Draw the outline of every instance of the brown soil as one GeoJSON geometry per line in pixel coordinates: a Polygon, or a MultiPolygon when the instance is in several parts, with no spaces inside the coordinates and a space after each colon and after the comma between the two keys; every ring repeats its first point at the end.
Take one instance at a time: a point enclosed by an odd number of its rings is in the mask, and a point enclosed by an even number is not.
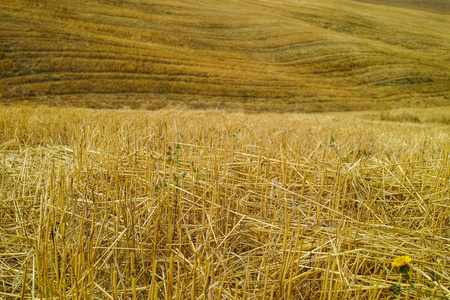
{"type": "Polygon", "coordinates": [[[406,8],[425,11],[442,14],[450,14],[450,1],[446,0],[356,0],[356,1],[375,4],[406,8]]]}

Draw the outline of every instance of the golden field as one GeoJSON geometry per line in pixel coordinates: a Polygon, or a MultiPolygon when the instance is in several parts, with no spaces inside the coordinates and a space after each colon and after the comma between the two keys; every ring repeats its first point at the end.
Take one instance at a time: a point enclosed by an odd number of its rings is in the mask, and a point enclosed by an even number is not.
{"type": "Polygon", "coordinates": [[[450,53],[450,7],[442,0],[360,0],[222,0],[4,0],[0,2],[0,299],[427,299],[450,299],[450,53]]]}
{"type": "Polygon", "coordinates": [[[242,109],[248,111],[314,112],[349,110],[390,109],[405,107],[449,106],[450,10],[446,0],[400,0],[376,2],[401,6],[397,7],[345,0],[250,0],[246,1],[188,0],[178,1],[142,0],[3,0],[0,4],[0,101],[5,103],[32,102],[82,107],[155,109],[182,102],[190,108],[242,109]]]}
{"type": "Polygon", "coordinates": [[[293,114],[223,112],[218,110],[190,110],[183,107],[153,111],[101,110],[16,105],[0,107],[0,299],[389,299],[436,299],[430,295],[450,296],[450,182],[450,132],[448,123],[449,107],[435,109],[347,113],[293,114]],[[399,255],[411,255],[410,280],[418,291],[414,291],[391,262],[399,255]],[[396,298],[389,290],[395,283],[405,290],[396,298]]]}

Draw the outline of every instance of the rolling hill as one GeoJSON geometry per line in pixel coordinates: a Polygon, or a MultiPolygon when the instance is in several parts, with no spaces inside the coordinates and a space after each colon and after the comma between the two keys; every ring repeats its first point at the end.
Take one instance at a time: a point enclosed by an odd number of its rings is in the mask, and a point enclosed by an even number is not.
{"type": "Polygon", "coordinates": [[[450,69],[450,15],[445,3],[437,0],[431,9],[421,9],[420,1],[398,1],[400,7],[345,0],[314,1],[310,0],[282,0],[210,1],[116,0],[63,0],[5,0],[0,3],[0,101],[12,103],[26,101],[63,105],[112,108],[119,107],[153,109],[180,102],[194,108],[236,108],[255,111],[316,111],[377,109],[449,105],[450,69]]]}

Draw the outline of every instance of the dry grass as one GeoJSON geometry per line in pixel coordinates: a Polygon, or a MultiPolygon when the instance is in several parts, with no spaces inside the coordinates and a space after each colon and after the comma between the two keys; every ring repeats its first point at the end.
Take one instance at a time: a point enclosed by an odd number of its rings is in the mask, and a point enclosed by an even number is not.
{"type": "Polygon", "coordinates": [[[400,109],[388,110],[380,112],[368,112],[366,116],[374,120],[379,120],[399,122],[426,123],[433,123],[450,124],[450,111],[449,107],[440,107],[438,108],[424,108],[406,109],[404,108],[400,109]]]}
{"type": "MultiPolygon", "coordinates": [[[[250,114],[172,109],[150,112],[128,111],[107,111],[23,106],[0,108],[0,298],[105,299],[387,299],[390,285],[401,281],[400,274],[389,264],[395,256],[408,254],[413,257],[412,280],[421,291],[450,295],[450,219],[449,160],[450,148],[449,126],[437,123],[418,124],[405,122],[397,123],[369,120],[364,115],[350,114],[250,114]],[[433,271],[440,276],[439,283],[433,280],[433,271]]],[[[408,298],[422,297],[410,291],[408,298]]]]}
{"type": "Polygon", "coordinates": [[[416,106],[420,100],[431,106],[448,105],[450,33],[450,16],[344,0],[304,1],[281,0],[273,1],[204,1],[192,0],[168,2],[164,0],[139,1],[65,0],[4,0],[0,4],[0,92],[3,102],[31,101],[87,107],[124,107],[150,109],[165,107],[170,102],[182,102],[192,108],[241,108],[254,111],[320,111],[386,109],[416,106]]]}

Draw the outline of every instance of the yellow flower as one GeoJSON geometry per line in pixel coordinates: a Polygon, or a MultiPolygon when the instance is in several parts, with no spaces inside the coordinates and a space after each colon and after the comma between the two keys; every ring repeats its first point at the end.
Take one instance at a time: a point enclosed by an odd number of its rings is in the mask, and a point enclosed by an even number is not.
{"type": "Polygon", "coordinates": [[[402,267],[408,264],[412,259],[410,256],[406,255],[404,256],[400,256],[394,259],[394,261],[392,263],[392,267],[402,267]]]}

